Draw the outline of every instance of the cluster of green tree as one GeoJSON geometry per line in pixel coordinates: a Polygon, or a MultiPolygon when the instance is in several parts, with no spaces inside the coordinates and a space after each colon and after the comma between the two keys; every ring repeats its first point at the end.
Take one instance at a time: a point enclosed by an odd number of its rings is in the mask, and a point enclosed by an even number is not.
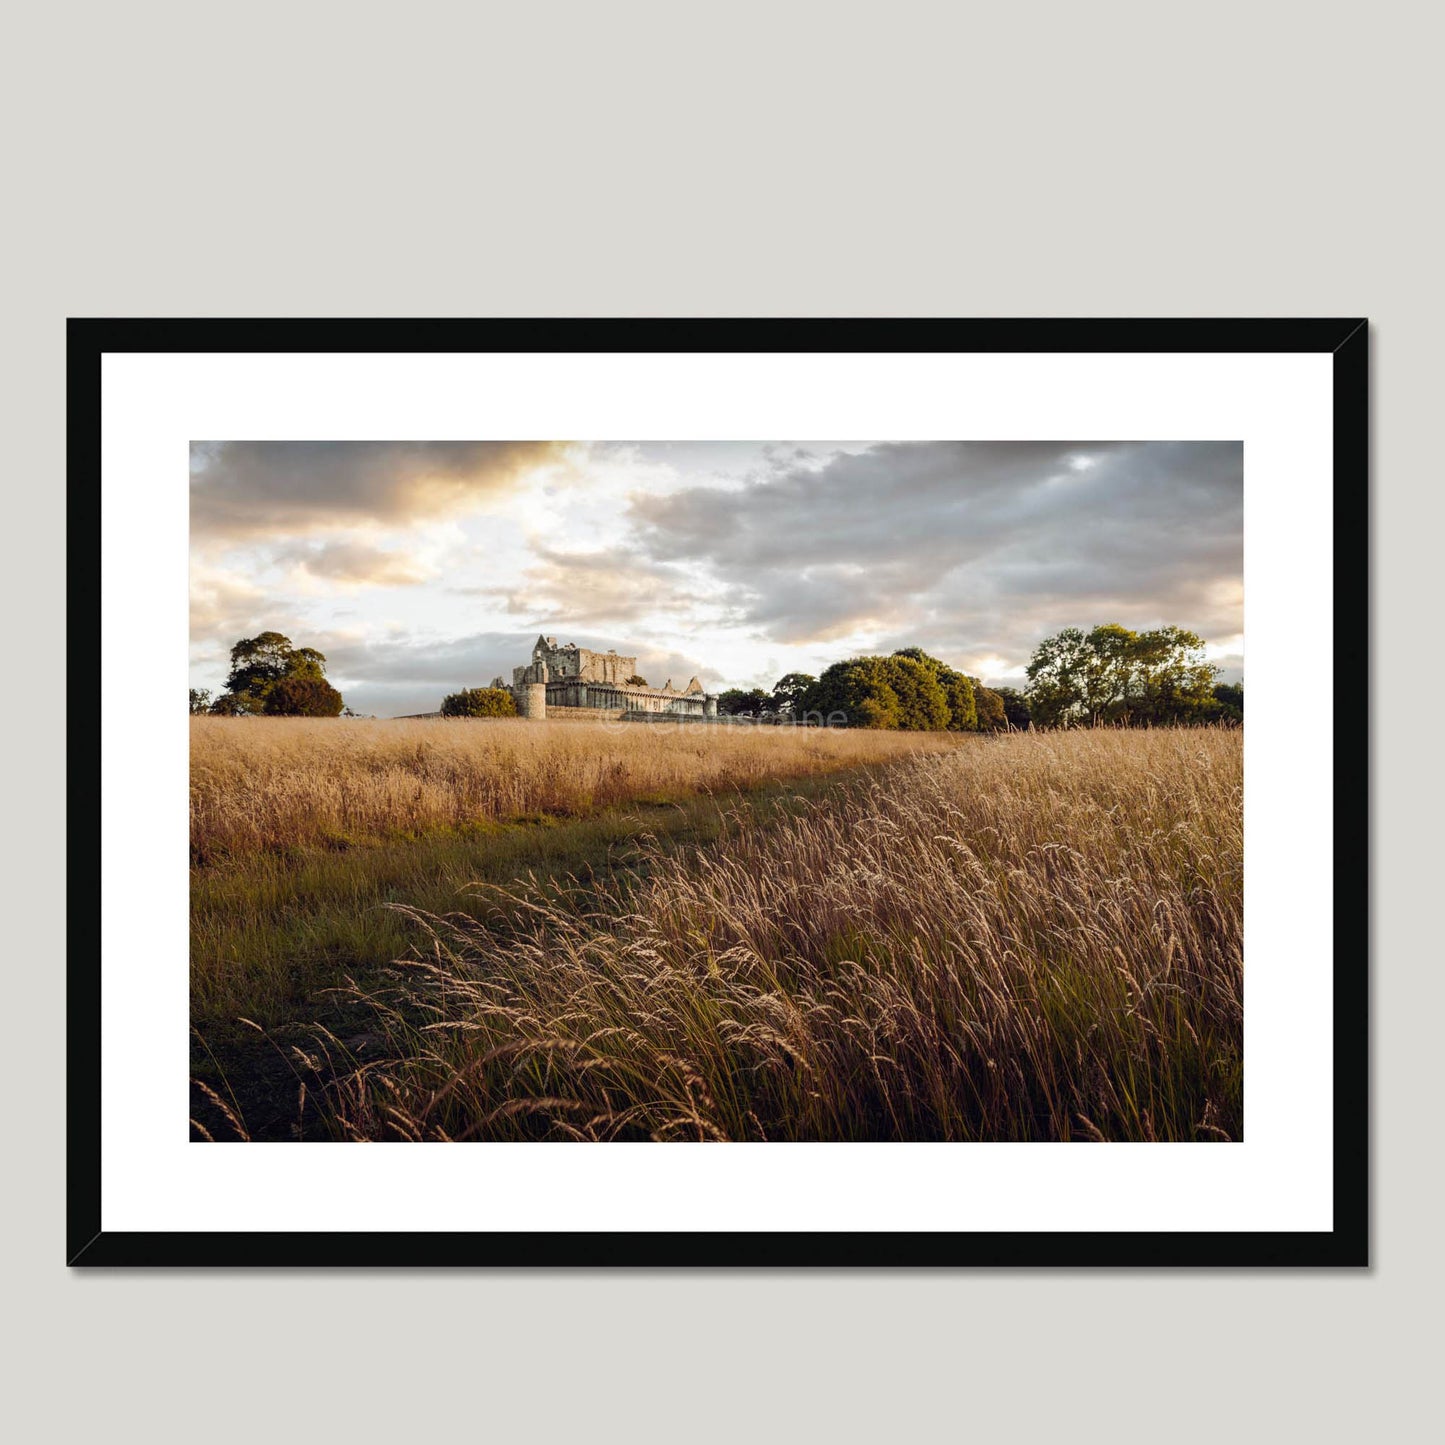
{"type": "Polygon", "coordinates": [[[1006,726],[1005,704],[999,694],[916,647],[899,650],[889,656],[858,657],[831,665],[802,695],[797,704],[804,714],[821,714],[825,720],[846,718],[849,726],[926,731],[996,731],[1006,726]]]}
{"type": "Polygon", "coordinates": [[[314,648],[294,646],[288,637],[268,630],[253,638],[242,639],[230,650],[231,671],[226,680],[226,692],[212,701],[208,689],[190,689],[190,711],[232,716],[246,715],[336,717],[344,711],[343,697],[325,678],[326,657],[314,648]]]}
{"type": "Polygon", "coordinates": [[[1077,724],[1162,725],[1243,720],[1243,686],[1217,685],[1218,669],[1206,660],[1204,641],[1194,633],[1174,626],[1139,632],[1111,623],[1090,630],[1066,629],[1040,644],[1027,668],[1029,705],[1035,722],[1047,727],[1077,724]]]}
{"type": "Polygon", "coordinates": [[[745,689],[732,688],[719,693],[717,701],[719,715],[726,716],[762,717],[776,711],[771,702],[770,694],[761,688],[745,689]]]}
{"type": "MultiPolygon", "coordinates": [[[[856,657],[831,665],[820,677],[789,672],[770,691],[731,689],[719,695],[719,714],[875,728],[916,730],[995,731],[1011,724],[1006,697],[915,647],[886,656],[856,657]]],[[[1016,694],[1015,716],[1023,704],[1016,694]]],[[[1026,716],[1011,725],[1028,725],[1026,716]]]]}
{"type": "Polygon", "coordinates": [[[746,689],[728,689],[718,695],[718,712],[724,716],[743,716],[784,720],[801,714],[799,703],[806,690],[818,681],[812,675],[800,673],[788,673],[776,683],[771,693],[760,688],[746,689]]]}
{"type": "Polygon", "coordinates": [[[1007,727],[1020,731],[1029,728],[1032,722],[1032,712],[1028,698],[1016,689],[1009,687],[999,687],[992,690],[1002,703],[1007,727]]]}
{"type": "Polygon", "coordinates": [[[1219,709],[1220,720],[1238,723],[1243,723],[1244,703],[1243,686],[1242,682],[1238,684],[1222,684],[1214,686],[1213,695],[1219,709]]]}
{"type": "Polygon", "coordinates": [[[516,713],[515,701],[511,692],[505,688],[486,687],[468,689],[446,696],[441,705],[441,714],[446,717],[475,718],[513,717],[516,713]]]}
{"type": "Polygon", "coordinates": [[[1113,623],[1089,630],[1067,629],[1039,644],[1027,669],[1027,689],[990,688],[914,646],[886,656],[855,657],[833,664],[819,677],[790,672],[771,691],[731,689],[719,695],[720,714],[884,729],[982,731],[1086,724],[1159,725],[1243,721],[1243,686],[1217,683],[1218,669],[1206,661],[1204,643],[1196,634],[1174,626],[1138,633],[1113,623]]]}

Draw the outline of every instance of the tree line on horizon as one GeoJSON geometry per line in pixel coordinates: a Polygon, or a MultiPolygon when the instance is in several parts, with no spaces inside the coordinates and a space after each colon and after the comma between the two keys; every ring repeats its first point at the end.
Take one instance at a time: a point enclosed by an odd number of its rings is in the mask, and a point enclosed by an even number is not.
{"type": "Polygon", "coordinates": [[[1038,644],[1027,667],[1025,689],[991,688],[913,646],[885,656],[859,656],[834,663],[819,676],[789,672],[768,692],[760,688],[726,690],[718,697],[721,715],[885,729],[975,731],[1084,725],[1147,726],[1243,722],[1243,685],[1218,684],[1219,669],[1207,661],[1203,639],[1175,625],[1138,632],[1110,622],[1086,631],[1069,627],[1038,644]]]}
{"type": "MultiPolygon", "coordinates": [[[[1208,662],[1200,636],[1176,625],[1138,632],[1110,622],[1085,631],[1069,627],[1039,643],[1027,665],[1025,689],[991,688],[916,647],[838,661],[818,676],[790,671],[771,690],[731,688],[718,694],[719,715],[775,721],[896,730],[994,732],[1009,729],[1102,725],[1145,726],[1243,722],[1243,685],[1218,683],[1219,669],[1208,662]]],[[[235,643],[225,692],[213,699],[208,689],[190,689],[190,713],[214,715],[332,717],[354,715],[325,676],[326,656],[312,647],[297,647],[282,633],[267,631],[235,643]]],[[[516,715],[509,690],[477,687],[446,696],[440,711],[446,717],[503,717],[516,715]]]]}

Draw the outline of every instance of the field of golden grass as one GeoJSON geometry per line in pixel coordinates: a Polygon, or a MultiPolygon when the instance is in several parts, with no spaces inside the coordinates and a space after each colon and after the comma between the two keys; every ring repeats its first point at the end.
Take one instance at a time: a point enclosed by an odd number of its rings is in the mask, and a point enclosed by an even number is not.
{"type": "Polygon", "coordinates": [[[362,721],[196,717],[191,720],[191,848],[193,861],[203,864],[265,850],[354,844],[544,815],[574,816],[644,797],[671,799],[696,792],[747,789],[777,779],[812,776],[959,746],[958,736],[773,727],[471,720],[362,721]]]}
{"type": "MultiPolygon", "coordinates": [[[[347,1034],[322,1026],[288,1046],[299,1092],[313,1114],[304,1136],[345,1139],[1042,1140],[1225,1140],[1242,1138],[1242,733],[1196,729],[1026,734],[971,740],[863,773],[761,826],[743,797],[719,837],[699,847],[653,851],[614,873],[499,889],[447,917],[410,910],[417,946],[379,981],[345,987],[347,1034]]],[[[869,748],[868,735],[840,733],[777,738],[836,761],[833,748],[869,748]]],[[[517,740],[532,775],[548,778],[548,734],[517,740]]],[[[740,734],[742,760],[774,737],[740,734]]]]}

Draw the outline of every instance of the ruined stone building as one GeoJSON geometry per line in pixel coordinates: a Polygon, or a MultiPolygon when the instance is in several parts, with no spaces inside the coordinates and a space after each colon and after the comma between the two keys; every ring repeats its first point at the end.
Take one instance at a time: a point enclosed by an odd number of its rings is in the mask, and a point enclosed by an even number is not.
{"type": "MultiPolygon", "coordinates": [[[[717,717],[716,697],[707,694],[695,676],[683,690],[675,689],[670,678],[661,689],[628,681],[637,674],[637,658],[612,651],[599,653],[570,643],[560,647],[555,637],[538,636],[530,663],[514,669],[511,690],[521,716],[543,719],[550,709],[584,709],[605,711],[619,716],[659,714],[700,718],[717,717]]],[[[500,677],[492,685],[504,686],[500,677]]]]}

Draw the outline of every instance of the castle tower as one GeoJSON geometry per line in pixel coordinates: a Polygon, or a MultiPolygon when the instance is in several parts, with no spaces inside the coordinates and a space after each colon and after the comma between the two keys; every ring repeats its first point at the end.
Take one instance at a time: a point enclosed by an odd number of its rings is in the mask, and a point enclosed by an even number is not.
{"type": "Polygon", "coordinates": [[[518,670],[520,674],[513,686],[514,698],[519,715],[530,720],[545,720],[547,711],[546,692],[548,669],[545,661],[538,660],[526,668],[518,670]]]}

